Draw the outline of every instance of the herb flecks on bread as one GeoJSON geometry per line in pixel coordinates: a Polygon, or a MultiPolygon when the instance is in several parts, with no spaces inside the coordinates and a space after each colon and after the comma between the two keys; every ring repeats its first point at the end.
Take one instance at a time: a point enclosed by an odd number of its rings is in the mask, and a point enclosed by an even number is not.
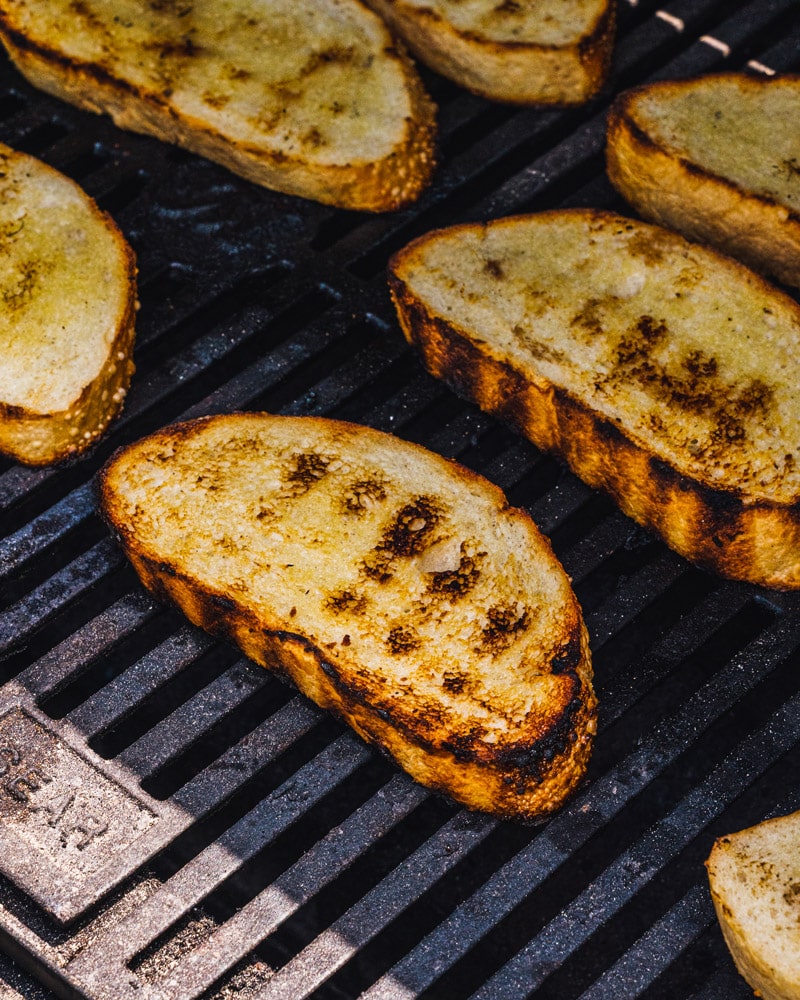
{"type": "Polygon", "coordinates": [[[560,453],[587,482],[608,492],[632,518],[658,531],[675,550],[718,573],[778,587],[800,587],[800,307],[746,268],[663,229],[608,213],[576,209],[451,228],[423,236],[395,255],[389,269],[392,290],[405,336],[420,349],[428,369],[484,408],[509,420],[540,447],[560,453]]]}
{"type": "Polygon", "coordinates": [[[413,777],[470,807],[513,818],[538,819],[557,809],[584,774],[596,722],[586,630],[569,581],[548,544],[524,512],[509,507],[500,490],[479,476],[420,447],[364,427],[322,419],[233,414],[170,427],[120,452],[101,477],[102,509],[146,587],[178,604],[195,624],[234,640],[251,659],[289,676],[308,697],[344,718],[360,735],[389,752],[413,777]]]}
{"type": "Polygon", "coordinates": [[[420,60],[462,86],[488,99],[519,104],[570,105],[585,103],[602,85],[609,70],[615,30],[615,6],[613,0],[540,0],[536,3],[513,0],[471,0],[470,4],[456,0],[366,0],[404,40],[420,60]]]}
{"type": "Polygon", "coordinates": [[[1,0],[0,36],[19,69],[37,86],[86,109],[110,114],[118,125],[185,146],[264,186],[343,207],[376,211],[394,209],[415,199],[429,180],[433,165],[434,110],[409,59],[398,49],[381,20],[355,0],[198,0],[188,3],[83,0],[79,5],[63,0],[1,0]]]}
{"type": "Polygon", "coordinates": [[[0,450],[26,464],[43,465],[59,461],[85,450],[101,435],[121,407],[133,372],[132,354],[136,297],[134,256],[115,224],[69,179],[35,159],[0,144],[0,450]]]}
{"type": "Polygon", "coordinates": [[[627,91],[617,98],[609,114],[607,157],[609,177],[615,186],[645,218],[712,245],[768,275],[800,288],[800,76],[756,77],[739,72],[678,81],[659,82],[627,91]]]}

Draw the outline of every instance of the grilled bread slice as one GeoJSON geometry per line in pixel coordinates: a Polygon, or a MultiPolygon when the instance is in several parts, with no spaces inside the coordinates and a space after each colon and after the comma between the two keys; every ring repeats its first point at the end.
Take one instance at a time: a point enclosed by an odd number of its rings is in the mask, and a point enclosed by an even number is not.
{"type": "Polygon", "coordinates": [[[397,49],[381,20],[355,0],[151,0],[147,4],[133,0],[0,0],[0,36],[17,66],[36,86],[89,110],[109,113],[120,127],[151,134],[215,160],[248,179],[271,188],[347,208],[380,211],[394,209],[416,198],[429,179],[433,165],[434,110],[408,58],[397,49]]]}
{"type": "Polygon", "coordinates": [[[0,451],[28,465],[46,465],[73,456],[92,444],[120,409],[131,378],[136,298],[136,267],[133,253],[113,221],[72,181],[30,156],[0,145],[0,394],[0,451]]]}
{"type": "Polygon", "coordinates": [[[717,840],[706,863],[712,897],[723,935],[740,973],[763,1000],[800,1000],[800,811],[765,822],[717,840]]]}
{"type": "Polygon", "coordinates": [[[621,94],[613,104],[608,121],[607,163],[609,177],[617,189],[645,218],[717,247],[762,272],[791,285],[800,286],[800,75],[769,78],[732,73],[686,80],[654,83],[621,94]]]}
{"type": "Polygon", "coordinates": [[[586,210],[564,210],[457,227],[424,235],[396,254],[390,265],[390,284],[405,335],[420,351],[429,370],[485,409],[507,419],[540,447],[560,454],[587,483],[610,494],[630,517],[658,532],[677,551],[702,566],[728,576],[780,588],[800,588],[800,307],[743,266],[666,230],[609,213],[586,210]]]}
{"type": "Polygon", "coordinates": [[[474,0],[466,4],[458,0],[367,0],[422,62],[471,91],[492,100],[520,104],[573,105],[585,102],[599,90],[608,73],[615,33],[615,0],[538,0],[474,0]]]}
{"type": "Polygon", "coordinates": [[[306,696],[345,719],[362,737],[386,751],[419,782],[447,793],[468,807],[510,817],[535,820],[557,809],[584,773],[596,720],[586,633],[569,581],[546,541],[523,511],[510,508],[500,490],[479,476],[420,447],[362,426],[318,418],[236,414],[197,420],[167,428],[123,450],[105,467],[100,484],[102,510],[147,588],[175,602],[195,624],[234,640],[250,658],[291,678],[306,696]]]}

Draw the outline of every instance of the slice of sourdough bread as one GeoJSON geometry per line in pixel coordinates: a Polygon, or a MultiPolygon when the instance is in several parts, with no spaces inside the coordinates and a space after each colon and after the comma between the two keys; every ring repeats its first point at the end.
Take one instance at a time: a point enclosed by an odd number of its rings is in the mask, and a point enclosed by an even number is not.
{"type": "Polygon", "coordinates": [[[800,288],[800,76],[762,77],[731,73],[686,80],[654,83],[621,94],[611,108],[608,121],[607,166],[611,182],[644,217],[729,253],[756,269],[800,288]]]}
{"type": "Polygon", "coordinates": [[[420,60],[467,89],[492,100],[521,104],[572,105],[585,102],[599,90],[609,70],[615,31],[615,0],[542,0],[536,3],[508,0],[396,0],[366,0],[404,40],[420,60]]]}
{"type": "Polygon", "coordinates": [[[739,972],[763,1000],[800,1000],[800,812],[763,822],[746,830],[717,839],[706,863],[713,902],[724,937],[739,972]]]}
{"type": "Polygon", "coordinates": [[[345,719],[362,737],[385,750],[416,779],[474,809],[533,821],[557,809],[584,774],[596,722],[586,630],[571,585],[547,542],[524,512],[509,507],[501,491],[483,478],[420,447],[365,427],[319,418],[236,414],[202,419],[169,427],[117,453],[101,475],[100,492],[102,511],[147,588],[176,603],[195,624],[232,640],[253,660],[291,678],[306,696],[345,719]]]}
{"type": "Polygon", "coordinates": [[[88,110],[108,113],[120,127],[151,134],[215,160],[248,179],[271,188],[347,208],[380,211],[394,209],[416,198],[429,180],[433,166],[434,113],[412,64],[393,42],[384,23],[356,0],[155,0],[143,4],[136,0],[0,0],[0,36],[16,66],[38,87],[88,110]]]}
{"type": "Polygon", "coordinates": [[[120,409],[133,371],[132,359],[136,297],[136,269],[134,255],[115,224],[74,182],[35,159],[0,144],[0,404],[0,451],[26,464],[45,465],[73,456],[93,443],[120,409]]]}
{"type": "Polygon", "coordinates": [[[429,370],[485,409],[508,420],[540,447],[560,454],[587,483],[610,494],[630,517],[659,533],[677,551],[702,566],[728,576],[780,588],[800,588],[800,306],[736,262],[660,228],[605,212],[567,210],[456,227],[424,235],[396,254],[390,265],[390,284],[404,334],[420,351],[429,370]]]}

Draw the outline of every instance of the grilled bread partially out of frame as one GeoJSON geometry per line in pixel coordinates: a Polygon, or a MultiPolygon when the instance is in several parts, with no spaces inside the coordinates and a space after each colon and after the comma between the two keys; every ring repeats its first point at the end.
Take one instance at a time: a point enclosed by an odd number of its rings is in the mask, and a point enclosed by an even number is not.
{"type": "Polygon", "coordinates": [[[472,808],[528,821],[545,817],[561,804],[583,775],[596,723],[586,631],[570,583],[547,542],[525,512],[509,507],[501,491],[483,478],[420,447],[365,427],[319,418],[235,414],[197,420],[167,428],[119,452],[104,469],[100,485],[102,510],[146,587],[177,604],[194,623],[236,642],[251,659],[291,678],[304,694],[347,721],[361,736],[385,750],[416,779],[472,808]]]}
{"type": "Polygon", "coordinates": [[[116,225],[74,182],[30,156],[0,145],[0,404],[0,451],[28,465],[46,465],[74,456],[96,441],[121,407],[133,372],[132,354],[136,300],[135,257],[116,225]]]}
{"type": "Polygon", "coordinates": [[[573,105],[585,102],[599,90],[608,74],[615,34],[615,0],[480,0],[464,3],[459,0],[366,0],[406,42],[413,53],[423,62],[460,85],[490,100],[520,104],[573,105]]]}
{"type": "Polygon", "coordinates": [[[587,483],[610,494],[630,517],[659,532],[670,546],[699,565],[731,577],[779,588],[800,588],[800,306],[741,265],[666,230],[609,213],[567,209],[442,230],[417,239],[392,259],[389,279],[404,333],[419,349],[429,370],[485,409],[504,417],[542,448],[560,454],[587,483]]]}
{"type": "Polygon", "coordinates": [[[621,193],[645,218],[720,249],[763,273],[800,288],[800,76],[757,77],[739,72],[678,81],[659,82],[627,91],[618,97],[609,114],[607,156],[609,178],[621,193]]]}
{"type": "Polygon", "coordinates": [[[712,897],[723,935],[740,973],[763,1000],[800,1000],[800,812],[766,821],[717,840],[706,863],[712,897]]]}
{"type": "Polygon", "coordinates": [[[151,134],[215,160],[248,179],[271,188],[342,207],[375,211],[392,210],[415,199],[429,180],[433,165],[434,110],[408,58],[398,50],[383,22],[357,0],[80,0],[0,0],[0,37],[20,70],[37,86],[87,110],[109,113],[120,127],[151,134]]]}

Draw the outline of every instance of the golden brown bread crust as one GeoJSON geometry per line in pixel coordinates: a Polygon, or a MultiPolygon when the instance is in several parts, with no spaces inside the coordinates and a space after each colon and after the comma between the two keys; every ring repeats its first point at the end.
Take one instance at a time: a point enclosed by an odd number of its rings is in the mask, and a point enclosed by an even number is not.
{"type": "MultiPolygon", "coordinates": [[[[389,265],[389,284],[404,336],[420,353],[426,368],[460,394],[510,424],[543,450],[562,456],[580,479],[611,497],[625,513],[642,525],[659,533],[671,547],[698,566],[731,578],[779,589],[800,589],[800,498],[784,503],[749,497],[732,489],[716,489],[682,473],[568,391],[540,377],[535,381],[504,359],[493,358],[490,349],[482,349],[468,332],[433,312],[406,284],[401,273],[417,248],[437,235],[429,232],[394,255],[389,265]]],[[[446,229],[449,234],[474,227],[467,224],[446,229]]],[[[502,224],[514,224],[511,217],[502,224]]]]}
{"type": "MultiPolygon", "coordinates": [[[[100,505],[105,517],[144,585],[160,598],[176,603],[192,622],[211,633],[233,641],[254,661],[292,680],[306,696],[346,721],[362,737],[391,755],[415,779],[454,798],[469,808],[526,821],[541,820],[560,806],[585,774],[596,723],[596,700],[592,690],[588,637],[577,601],[572,594],[558,632],[564,636],[556,662],[540,665],[543,672],[549,671],[553,684],[543,727],[493,744],[464,729],[456,737],[447,725],[447,714],[437,715],[435,703],[397,696],[380,680],[347,659],[351,648],[321,648],[266,610],[255,612],[229,593],[187,575],[184,569],[148,550],[123,512],[114,481],[116,461],[127,453],[125,449],[108,463],[99,479],[100,505]]],[[[488,489],[496,497],[498,517],[530,520],[524,512],[509,508],[500,490],[469,471],[448,462],[481,491],[488,489]]],[[[237,419],[236,413],[229,418],[206,418],[171,427],[151,437],[173,444],[211,420],[237,419]]],[[[318,418],[302,418],[308,423],[329,424],[374,436],[379,432],[318,418]]],[[[554,572],[563,573],[547,545],[554,572]]]]}
{"type": "Polygon", "coordinates": [[[19,406],[0,403],[0,451],[27,465],[40,466],[54,464],[77,456],[95,443],[122,408],[135,367],[132,358],[135,331],[136,289],[136,268],[133,254],[126,243],[130,294],[125,317],[118,330],[106,363],[95,379],[88,385],[68,410],[46,413],[37,413],[19,406]]]}
{"type": "Polygon", "coordinates": [[[393,211],[416,200],[429,183],[435,166],[435,109],[409,59],[399,46],[384,49],[382,56],[397,62],[410,100],[410,112],[404,123],[405,133],[389,154],[379,159],[344,163],[320,163],[259,145],[232,141],[203,119],[181,112],[170,102],[169,94],[138,87],[114,74],[109,66],[70,58],[48,44],[27,37],[15,27],[9,12],[0,9],[0,38],[18,69],[37,87],[87,111],[109,115],[120,128],[151,135],[183,147],[216,162],[251,181],[276,190],[344,208],[374,212],[393,211]]]}
{"type": "Polygon", "coordinates": [[[616,10],[614,2],[607,3],[592,25],[568,43],[549,44],[532,41],[496,41],[478,34],[459,30],[429,7],[416,7],[399,0],[366,0],[408,45],[413,54],[436,71],[476,94],[490,100],[523,105],[573,106],[586,102],[601,88],[609,71],[615,35],[616,10]]]}
{"type": "MultiPolygon", "coordinates": [[[[122,408],[135,367],[132,359],[137,303],[137,269],[135,255],[111,216],[101,210],[91,198],[80,192],[84,212],[84,223],[99,230],[113,247],[117,258],[116,272],[106,279],[118,285],[121,313],[116,317],[113,338],[103,349],[104,360],[95,377],[85,384],[66,408],[36,408],[0,400],[0,451],[26,465],[43,466],[58,463],[79,455],[94,444],[122,408]]],[[[17,164],[32,159],[2,146],[3,154],[17,164]]],[[[57,171],[37,162],[36,171],[58,177],[57,171]]],[[[91,366],[94,355],[82,344],[86,363],[91,366]]],[[[58,355],[52,362],[54,381],[58,381],[58,355]]],[[[64,312],[70,311],[69,289],[65,289],[64,312]]],[[[54,236],[54,245],[60,255],[63,250],[54,236]]],[[[104,315],[98,318],[98,325],[109,321],[104,315]]],[[[58,340],[59,331],[55,328],[54,339],[58,340]]],[[[89,232],[88,239],[94,239],[94,233],[89,232]]],[[[62,178],[61,182],[77,188],[62,178]]]]}
{"type": "MultiPolygon", "coordinates": [[[[676,93],[699,85],[704,81],[733,81],[738,87],[757,91],[766,87],[799,87],[800,77],[788,74],[774,79],[754,78],[746,74],[715,74],[699,80],[658,82],[634,88],[619,95],[611,106],[608,116],[606,158],[608,176],[615,188],[647,219],[682,233],[689,238],[708,243],[759,271],[795,287],[800,287],[800,213],[769,197],[744,188],[728,177],[716,174],[689,159],[679,149],[663,146],[650,134],[639,108],[643,96],[676,93]]],[[[776,122],[774,128],[786,127],[776,122]]]]}
{"type": "Polygon", "coordinates": [[[711,896],[723,936],[739,972],[762,1000],[798,1000],[800,996],[800,965],[797,946],[798,848],[800,844],[800,813],[773,818],[733,834],[717,838],[705,863],[711,896]]]}

